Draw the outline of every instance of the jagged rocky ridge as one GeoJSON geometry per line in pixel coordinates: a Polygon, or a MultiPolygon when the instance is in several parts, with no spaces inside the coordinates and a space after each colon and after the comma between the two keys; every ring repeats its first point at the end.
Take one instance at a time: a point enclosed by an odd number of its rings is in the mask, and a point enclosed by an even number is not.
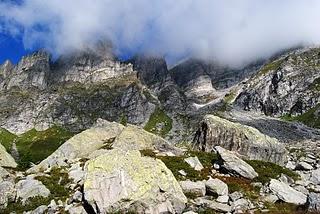
{"type": "MultiPolygon", "coordinates": [[[[41,51],[25,57],[16,66],[7,61],[0,68],[0,126],[0,143],[6,147],[0,152],[9,158],[0,160],[1,166],[23,167],[24,173],[13,169],[1,168],[0,188],[2,193],[0,203],[1,208],[12,209],[14,200],[18,211],[20,202],[28,201],[30,207],[20,209],[33,210],[32,204],[42,205],[34,213],[48,212],[91,213],[114,211],[132,211],[157,213],[161,212],[178,213],[191,210],[199,212],[209,209],[221,212],[235,212],[277,208],[277,203],[267,208],[266,203],[280,201],[302,205],[317,209],[319,184],[317,178],[319,169],[320,131],[295,122],[301,121],[311,126],[317,127],[317,92],[317,57],[313,53],[318,49],[310,49],[286,54],[275,61],[286,62],[287,57],[297,55],[300,65],[291,69],[293,76],[298,75],[297,69],[305,69],[310,77],[303,77],[307,82],[312,79],[312,89],[306,83],[293,88],[301,97],[306,87],[306,98],[310,95],[316,104],[305,105],[302,112],[288,113],[284,111],[279,114],[261,111],[269,116],[258,115],[253,110],[260,111],[253,100],[249,107],[243,102],[245,94],[252,89],[257,97],[259,91],[250,83],[260,78],[266,86],[270,83],[267,77],[271,72],[275,62],[267,63],[259,70],[259,63],[237,70],[195,60],[189,60],[169,70],[164,60],[158,57],[138,56],[127,62],[121,62],[109,52],[108,47],[103,45],[96,50],[85,50],[62,57],[53,63],[46,52],[41,51]],[[39,156],[30,150],[41,146],[49,147],[45,155],[39,156]],[[136,172],[132,168],[131,163],[158,166],[153,171],[151,167],[141,168],[136,172]],[[41,201],[25,198],[27,191],[40,195],[41,201]],[[308,57],[299,57],[301,53],[307,56],[312,55],[312,66],[308,66],[308,57]],[[112,123],[102,120],[93,126],[98,118],[120,122],[112,123]],[[305,115],[314,119],[309,124],[303,119],[305,115]],[[230,192],[217,190],[228,185],[230,192]],[[67,193],[54,191],[61,188],[66,189],[67,193]],[[234,185],[242,187],[241,191],[233,189],[234,185]],[[284,115],[283,119],[270,118],[275,116],[284,115]],[[97,197],[103,189],[105,197],[97,197]],[[107,190],[109,185],[116,187],[111,191],[107,190]],[[145,175],[142,179],[136,177],[141,173],[145,175]],[[128,181],[128,186],[123,186],[123,180],[128,181]],[[105,204],[105,200],[111,200],[112,204],[105,204]],[[52,188],[53,182],[61,185],[52,188]],[[153,185],[160,183],[160,190],[153,185]],[[255,194],[255,198],[249,198],[249,194],[255,194]],[[85,185],[87,175],[90,181],[85,185]],[[258,186],[260,191],[252,191],[258,186]],[[36,158],[28,159],[30,154],[36,158]],[[143,182],[151,183],[146,187],[143,182]],[[30,162],[35,163],[30,169],[30,162]],[[214,196],[216,190],[219,197],[214,196]],[[19,135],[14,135],[7,130],[19,135]]],[[[288,91],[276,105],[287,105],[292,97],[288,91]]],[[[266,94],[280,100],[275,94],[277,90],[266,94]]],[[[281,76],[289,74],[283,70],[281,76]]],[[[291,80],[297,82],[298,77],[291,80]]]]}

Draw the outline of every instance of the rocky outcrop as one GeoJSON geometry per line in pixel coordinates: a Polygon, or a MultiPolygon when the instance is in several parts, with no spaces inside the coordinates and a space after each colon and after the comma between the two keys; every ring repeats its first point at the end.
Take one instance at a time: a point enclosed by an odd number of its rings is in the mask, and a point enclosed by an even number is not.
{"type": "Polygon", "coordinates": [[[11,69],[9,75],[8,72],[10,65],[5,65],[7,71],[4,73],[7,73],[4,85],[4,89],[8,90],[14,87],[19,88],[23,90],[34,87],[42,90],[46,88],[48,84],[48,77],[50,70],[50,58],[49,54],[43,51],[38,51],[31,55],[23,57],[21,61],[15,66],[11,69]]]}
{"type": "Polygon", "coordinates": [[[180,150],[172,146],[169,142],[158,136],[148,132],[139,127],[135,126],[129,124],[129,125],[125,127],[123,131],[117,136],[112,144],[112,147],[115,148],[125,150],[157,150],[160,152],[172,152],[172,153],[177,155],[182,153],[180,150]]]}
{"type": "Polygon", "coordinates": [[[60,167],[66,165],[69,161],[71,164],[72,160],[91,157],[95,157],[109,149],[120,149],[124,151],[137,150],[156,150],[159,152],[165,151],[174,154],[182,154],[181,150],[174,147],[168,142],[162,138],[146,131],[136,126],[128,124],[127,126],[114,122],[98,119],[96,123],[93,127],[82,132],[76,135],[67,141],[52,154],[47,158],[37,165],[28,170],[29,173],[43,171],[56,166],[60,167]],[[98,151],[101,150],[101,153],[98,151]]]}
{"type": "Polygon", "coordinates": [[[154,159],[147,157],[141,157],[139,151],[123,151],[117,150],[111,150],[100,156],[95,159],[89,161],[86,165],[86,173],[84,185],[84,198],[96,212],[104,213],[108,211],[123,209],[142,203],[146,206],[144,210],[149,210],[150,213],[155,213],[168,212],[181,213],[186,199],[178,183],[173,176],[172,172],[159,160],[154,159]],[[148,205],[144,203],[149,202],[148,205]]]}
{"type": "Polygon", "coordinates": [[[284,145],[280,144],[277,139],[268,136],[263,134],[255,128],[244,125],[237,123],[232,122],[214,115],[206,115],[200,124],[199,128],[196,133],[194,140],[194,147],[200,150],[209,152],[214,151],[214,146],[220,146],[231,151],[235,151],[249,159],[257,160],[261,160],[265,161],[272,162],[282,165],[287,161],[287,152],[284,145]]]}
{"type": "Polygon", "coordinates": [[[5,148],[6,147],[3,147],[0,143],[0,167],[10,167],[14,168],[18,165],[17,164],[12,156],[8,153],[7,152],[5,148]]]}
{"type": "Polygon", "coordinates": [[[273,179],[271,179],[269,187],[272,192],[279,197],[279,199],[285,202],[294,204],[301,205],[305,204],[307,201],[307,196],[304,194],[294,189],[287,184],[277,180],[273,179]]]}
{"type": "Polygon", "coordinates": [[[248,110],[260,111],[267,115],[277,116],[290,115],[294,116],[302,114],[313,108],[319,103],[320,93],[318,85],[320,76],[319,67],[319,48],[306,48],[308,49],[298,50],[284,55],[271,62],[264,65],[257,74],[250,79],[246,84],[243,91],[236,100],[236,104],[243,109],[248,110]]]}
{"type": "Polygon", "coordinates": [[[221,167],[225,170],[232,174],[239,175],[245,178],[252,179],[253,179],[258,176],[258,175],[252,167],[244,161],[235,155],[234,153],[227,150],[221,147],[217,146],[215,149],[220,157],[222,161],[222,163],[221,167]]]}
{"type": "Polygon", "coordinates": [[[76,135],[70,139],[57,149],[54,153],[37,165],[28,170],[29,173],[33,172],[42,171],[55,166],[65,166],[67,162],[77,158],[86,158],[93,152],[105,146],[106,147],[110,146],[112,142],[121,132],[124,128],[124,126],[117,123],[99,120],[95,126],[76,135]]]}

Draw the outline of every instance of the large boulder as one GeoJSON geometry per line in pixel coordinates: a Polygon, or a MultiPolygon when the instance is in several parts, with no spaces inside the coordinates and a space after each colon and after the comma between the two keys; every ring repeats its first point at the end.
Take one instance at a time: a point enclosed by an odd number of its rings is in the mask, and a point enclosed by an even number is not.
{"type": "Polygon", "coordinates": [[[160,137],[154,134],[148,132],[137,126],[132,125],[128,124],[122,132],[117,136],[112,145],[113,149],[130,150],[157,150],[167,152],[171,152],[175,154],[181,154],[181,151],[174,147],[170,145],[167,141],[160,137]]]}
{"type": "Polygon", "coordinates": [[[101,148],[105,147],[109,147],[112,142],[121,132],[126,126],[113,122],[109,122],[104,120],[98,120],[96,125],[91,128],[80,133],[76,135],[67,141],[61,146],[52,154],[47,158],[37,165],[28,170],[28,173],[30,173],[48,169],[55,166],[65,166],[66,162],[78,158],[86,158],[93,152],[101,148]]]}
{"type": "Polygon", "coordinates": [[[10,167],[14,168],[17,167],[17,164],[12,156],[8,153],[7,152],[5,148],[5,147],[0,144],[0,168],[1,166],[4,167],[10,167]]]}
{"type": "Polygon", "coordinates": [[[238,157],[232,152],[225,149],[219,146],[218,145],[215,149],[219,155],[220,159],[221,158],[222,163],[221,167],[229,172],[229,173],[242,176],[242,177],[250,179],[253,179],[258,176],[258,175],[252,167],[244,161],[238,157]]]}
{"type": "Polygon", "coordinates": [[[50,191],[46,188],[46,186],[42,184],[43,183],[39,181],[34,179],[32,176],[28,176],[25,180],[22,180],[17,183],[15,187],[17,191],[17,196],[16,200],[19,200],[19,198],[24,205],[29,199],[30,199],[34,197],[47,197],[50,195],[50,191]]]}
{"type": "Polygon", "coordinates": [[[121,209],[128,209],[132,206],[142,206],[151,213],[158,213],[164,211],[170,211],[172,208],[177,213],[181,212],[187,200],[179,184],[174,177],[171,171],[166,167],[162,161],[153,158],[141,156],[140,152],[135,150],[125,151],[117,149],[113,149],[108,151],[104,154],[94,159],[88,161],[85,167],[84,196],[85,201],[97,212],[105,213],[121,209]]]}
{"type": "Polygon", "coordinates": [[[148,132],[137,126],[131,125],[124,126],[118,123],[106,121],[107,120],[98,119],[97,123],[91,128],[76,135],[67,141],[52,154],[40,163],[27,171],[29,173],[45,170],[54,166],[65,166],[67,162],[71,162],[76,159],[96,157],[110,149],[133,150],[155,150],[169,152],[177,155],[182,153],[181,151],[168,143],[167,141],[160,137],[148,132]]]}
{"type": "Polygon", "coordinates": [[[279,199],[285,202],[300,205],[304,205],[307,201],[307,196],[304,194],[294,189],[287,184],[283,182],[279,181],[275,179],[271,179],[269,187],[272,192],[276,195],[277,195],[279,199]]]}
{"type": "Polygon", "coordinates": [[[203,150],[209,152],[213,151],[215,146],[220,146],[231,151],[235,151],[249,159],[257,160],[261,160],[269,162],[273,162],[282,165],[287,161],[287,151],[284,146],[275,139],[263,134],[258,130],[252,127],[233,122],[213,115],[206,115],[201,123],[199,128],[196,133],[194,140],[194,144],[197,149],[203,150]]]}
{"type": "Polygon", "coordinates": [[[319,169],[313,170],[311,173],[310,181],[314,184],[316,185],[320,184],[320,167],[319,169]]]}

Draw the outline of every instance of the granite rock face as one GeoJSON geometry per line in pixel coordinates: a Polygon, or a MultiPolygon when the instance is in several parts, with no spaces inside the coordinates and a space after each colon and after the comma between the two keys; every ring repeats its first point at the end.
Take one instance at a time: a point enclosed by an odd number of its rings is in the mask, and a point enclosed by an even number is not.
{"type": "Polygon", "coordinates": [[[302,114],[315,107],[319,102],[320,97],[319,84],[320,73],[319,70],[319,48],[306,48],[308,49],[299,50],[286,54],[279,58],[263,66],[257,74],[250,79],[246,84],[243,91],[236,100],[237,105],[246,110],[260,111],[267,115],[277,116],[290,115],[294,116],[302,114]]]}
{"type": "Polygon", "coordinates": [[[287,152],[283,144],[282,144],[276,139],[263,134],[255,128],[226,120],[217,116],[211,115],[206,115],[200,124],[199,128],[196,133],[194,140],[194,147],[200,150],[209,152],[214,151],[215,146],[220,146],[231,151],[235,151],[249,159],[256,160],[261,160],[265,161],[272,162],[282,165],[287,161],[287,152]]]}
{"type": "Polygon", "coordinates": [[[184,204],[187,200],[182,191],[178,183],[175,179],[171,171],[167,169],[165,165],[161,161],[147,157],[142,157],[139,152],[134,150],[125,152],[117,149],[109,151],[95,159],[89,161],[86,166],[86,173],[84,185],[84,199],[91,205],[93,209],[102,213],[127,207],[137,203],[146,201],[150,202],[147,209],[155,213],[162,209],[159,205],[166,203],[166,212],[173,208],[175,212],[183,212],[179,210],[177,204],[184,204]]]}

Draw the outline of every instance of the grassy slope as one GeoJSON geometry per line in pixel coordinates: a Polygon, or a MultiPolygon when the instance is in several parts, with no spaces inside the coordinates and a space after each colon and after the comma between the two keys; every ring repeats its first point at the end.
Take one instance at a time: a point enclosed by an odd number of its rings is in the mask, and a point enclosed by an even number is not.
{"type": "Polygon", "coordinates": [[[286,115],[281,118],[288,121],[296,121],[301,122],[306,125],[312,127],[316,128],[320,128],[320,116],[315,114],[315,112],[320,111],[320,104],[317,105],[317,106],[309,110],[301,115],[297,116],[292,116],[286,115]]]}
{"type": "Polygon", "coordinates": [[[0,130],[0,143],[4,145],[8,152],[10,152],[12,143],[15,142],[19,153],[20,159],[18,162],[19,168],[22,169],[28,168],[31,162],[36,164],[47,157],[51,154],[60,146],[67,140],[73,136],[73,133],[71,133],[62,128],[57,126],[54,126],[44,131],[37,131],[33,129],[21,135],[17,136],[3,129],[0,130]]]}
{"type": "Polygon", "coordinates": [[[164,111],[159,108],[156,108],[154,112],[151,115],[148,122],[147,123],[144,128],[145,130],[155,134],[159,135],[163,137],[167,134],[169,133],[172,128],[172,120],[164,111]],[[157,129],[157,125],[160,125],[158,124],[162,124],[161,128],[159,129],[157,129]]]}

